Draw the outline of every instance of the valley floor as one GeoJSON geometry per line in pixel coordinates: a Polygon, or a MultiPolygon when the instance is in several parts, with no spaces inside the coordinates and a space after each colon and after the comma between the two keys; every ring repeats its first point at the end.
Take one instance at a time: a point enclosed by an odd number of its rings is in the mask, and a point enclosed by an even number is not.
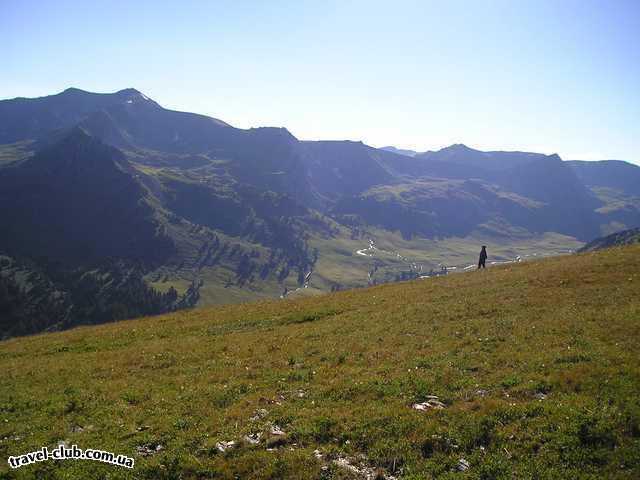
{"type": "Polygon", "coordinates": [[[0,478],[287,479],[372,478],[376,475],[406,479],[453,478],[501,479],[576,478],[640,478],[640,245],[604,251],[498,266],[482,271],[303,298],[182,311],[174,314],[15,339],[0,343],[0,478]],[[50,461],[10,470],[6,458],[63,442],[134,457],[134,470],[82,460],[50,461]]]}

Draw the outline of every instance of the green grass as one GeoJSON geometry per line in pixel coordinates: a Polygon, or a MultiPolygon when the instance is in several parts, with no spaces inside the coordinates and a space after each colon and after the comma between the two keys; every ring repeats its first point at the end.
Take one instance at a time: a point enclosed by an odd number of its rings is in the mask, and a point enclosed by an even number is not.
{"type": "Polygon", "coordinates": [[[476,263],[481,245],[489,245],[490,262],[512,260],[518,255],[522,256],[525,260],[561,254],[580,247],[584,244],[572,237],[550,232],[534,236],[528,232],[519,237],[517,231],[496,232],[498,227],[494,225],[487,225],[464,238],[429,239],[418,237],[404,239],[399,232],[393,232],[369,226],[359,238],[351,238],[350,230],[336,225],[336,236],[327,238],[312,236],[309,244],[320,252],[309,286],[309,293],[322,293],[330,290],[332,284],[338,284],[346,288],[354,288],[368,286],[368,274],[376,264],[378,268],[372,278],[380,283],[391,281],[398,273],[411,271],[410,263],[422,266],[422,273],[427,273],[431,268],[438,270],[440,264],[461,267],[476,263]],[[374,239],[378,249],[372,258],[356,254],[357,250],[368,248],[368,238],[374,239]],[[400,254],[402,258],[397,258],[396,253],[400,254]]]}
{"type": "Polygon", "coordinates": [[[297,479],[357,478],[333,461],[341,456],[357,460],[375,470],[406,479],[453,478],[457,479],[640,478],[640,245],[590,254],[565,256],[434,279],[419,280],[290,301],[273,301],[179,312],[174,314],[10,340],[0,344],[0,438],[0,478],[297,479]],[[136,457],[134,472],[89,461],[46,462],[12,471],[5,458],[63,441],[85,448],[98,448],[136,457]],[[417,412],[410,405],[424,400],[436,394],[447,408],[417,412]],[[163,445],[160,452],[144,457],[136,453],[137,446],[163,445]],[[240,447],[221,453],[216,450],[217,441],[240,441],[240,447]],[[263,433],[257,446],[241,440],[249,433],[263,433]],[[470,463],[468,471],[455,471],[461,457],[470,463]],[[287,435],[270,436],[271,425],[278,425],[287,435]],[[318,448],[323,459],[313,456],[318,448]]]}

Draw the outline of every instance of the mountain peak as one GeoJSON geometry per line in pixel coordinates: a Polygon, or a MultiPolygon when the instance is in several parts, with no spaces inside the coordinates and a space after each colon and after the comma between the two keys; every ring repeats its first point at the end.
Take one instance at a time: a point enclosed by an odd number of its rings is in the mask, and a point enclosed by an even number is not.
{"type": "Polygon", "coordinates": [[[86,91],[75,87],[69,87],[60,93],[60,95],[70,95],[70,94],[74,95],[81,94],[85,94],[90,93],[86,91]]]}
{"type": "Polygon", "coordinates": [[[147,102],[153,104],[157,103],[136,89],[132,88],[127,88],[122,90],[117,91],[114,95],[121,98],[125,99],[127,103],[142,102],[147,102]]]}
{"type": "Polygon", "coordinates": [[[42,151],[48,151],[61,152],[67,154],[73,151],[85,151],[88,149],[100,148],[105,147],[110,149],[113,147],[108,147],[99,139],[90,134],[86,129],[80,126],[75,126],[63,133],[55,142],[51,143],[48,148],[42,151]]]}
{"type": "Polygon", "coordinates": [[[454,158],[472,156],[485,153],[467,146],[467,145],[460,143],[456,143],[440,149],[433,153],[446,156],[446,158],[454,158]]]}
{"type": "Polygon", "coordinates": [[[154,101],[135,88],[126,88],[112,93],[98,94],[74,87],[69,87],[59,94],[61,96],[80,96],[84,95],[89,96],[95,96],[107,98],[110,97],[124,100],[128,103],[133,103],[134,101],[145,102],[156,104],[154,101]]]}
{"type": "Polygon", "coordinates": [[[442,149],[442,150],[457,151],[473,151],[475,150],[471,148],[462,143],[456,143],[442,149]]]}
{"type": "Polygon", "coordinates": [[[112,175],[114,171],[119,170],[127,163],[123,154],[117,149],[104,143],[80,126],[75,126],[60,135],[56,140],[42,149],[25,163],[25,169],[34,172],[44,173],[57,176],[62,175],[82,175],[88,174],[95,177],[96,183],[101,175],[106,178],[112,175]]]}
{"type": "Polygon", "coordinates": [[[121,95],[133,94],[137,94],[141,95],[141,92],[138,90],[134,88],[126,88],[116,92],[116,94],[121,95]]]}

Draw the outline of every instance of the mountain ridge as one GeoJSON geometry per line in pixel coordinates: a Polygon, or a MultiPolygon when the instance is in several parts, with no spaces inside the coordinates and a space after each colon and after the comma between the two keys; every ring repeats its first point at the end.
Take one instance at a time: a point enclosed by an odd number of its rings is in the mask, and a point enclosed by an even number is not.
{"type": "Polygon", "coordinates": [[[640,244],[640,228],[635,228],[614,233],[610,235],[592,240],[578,251],[582,253],[587,252],[592,252],[603,249],[615,247],[621,247],[636,244],[640,244]]]}
{"type": "Polygon", "coordinates": [[[180,296],[197,290],[200,304],[236,302],[260,298],[299,296],[418,277],[446,265],[463,267],[475,261],[477,244],[489,244],[498,262],[512,261],[517,256],[565,253],[600,235],[640,225],[640,199],[633,181],[640,167],[603,163],[605,174],[581,163],[564,162],[559,156],[524,152],[483,152],[458,143],[437,151],[407,156],[354,141],[303,141],[281,126],[239,129],[212,117],[166,109],[133,88],[109,94],[95,94],[74,88],[56,95],[36,99],[0,100],[0,213],[8,220],[0,229],[0,253],[33,262],[42,256],[56,258],[70,267],[84,269],[107,256],[126,266],[134,262],[148,284],[164,293],[173,287],[180,296]],[[48,212],[38,226],[39,211],[48,212]]]}

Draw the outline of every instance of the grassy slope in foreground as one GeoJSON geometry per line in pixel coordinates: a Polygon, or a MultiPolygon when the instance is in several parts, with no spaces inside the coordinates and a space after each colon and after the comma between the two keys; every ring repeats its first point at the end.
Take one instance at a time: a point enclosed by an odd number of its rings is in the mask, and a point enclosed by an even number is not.
{"type": "Polygon", "coordinates": [[[0,478],[356,478],[331,460],[340,455],[354,459],[364,453],[368,464],[403,478],[639,478],[640,466],[640,245],[589,254],[569,256],[426,280],[421,280],[292,301],[268,302],[180,312],[176,314],[11,340],[0,344],[1,387],[0,392],[0,478]],[[6,458],[63,440],[85,448],[98,448],[136,457],[134,472],[89,461],[46,462],[9,472],[6,458]],[[263,432],[263,441],[218,453],[217,441],[241,440],[245,434],[263,432]],[[442,410],[416,411],[410,405],[434,394],[448,406],[442,410]],[[467,459],[471,468],[461,473],[454,470],[460,458],[467,459]],[[270,424],[277,424],[287,435],[269,437],[270,424]],[[145,457],[136,448],[155,448],[163,449],[145,457]],[[260,408],[265,416],[249,420],[260,408]],[[315,459],[314,449],[322,451],[323,459],[315,459]]]}

